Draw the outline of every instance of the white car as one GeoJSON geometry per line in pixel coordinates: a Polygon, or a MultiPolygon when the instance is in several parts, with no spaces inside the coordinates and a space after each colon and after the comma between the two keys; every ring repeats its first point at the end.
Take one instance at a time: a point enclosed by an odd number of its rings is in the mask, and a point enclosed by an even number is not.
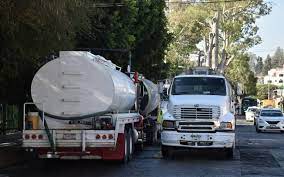
{"type": "Polygon", "coordinates": [[[266,131],[279,131],[284,132],[284,118],[283,114],[280,109],[272,108],[263,108],[265,109],[261,109],[260,113],[256,120],[256,130],[257,132],[266,131]]]}
{"type": "Polygon", "coordinates": [[[249,108],[245,111],[245,115],[246,121],[253,121],[254,123],[256,112],[257,112],[259,108],[254,106],[252,107],[247,107],[249,108]]]}

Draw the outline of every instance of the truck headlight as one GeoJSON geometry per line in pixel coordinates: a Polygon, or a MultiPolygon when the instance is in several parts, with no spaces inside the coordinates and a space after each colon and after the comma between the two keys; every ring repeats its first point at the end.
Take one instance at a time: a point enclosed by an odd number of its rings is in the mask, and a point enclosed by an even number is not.
{"type": "Polygon", "coordinates": [[[175,121],[164,120],[162,124],[163,129],[172,130],[174,130],[176,126],[175,125],[175,121]]]}
{"type": "Polygon", "coordinates": [[[220,125],[220,127],[218,128],[223,129],[232,129],[233,127],[231,122],[221,122],[220,125]]]}

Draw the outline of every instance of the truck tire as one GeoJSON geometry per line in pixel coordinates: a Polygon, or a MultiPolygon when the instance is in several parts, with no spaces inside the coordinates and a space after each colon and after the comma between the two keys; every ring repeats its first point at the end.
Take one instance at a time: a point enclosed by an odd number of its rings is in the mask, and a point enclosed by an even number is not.
{"type": "Polygon", "coordinates": [[[123,158],[121,162],[125,164],[127,164],[129,160],[129,138],[128,134],[129,136],[127,129],[125,129],[124,132],[124,154],[123,158]]]}
{"type": "Polygon", "coordinates": [[[234,148],[228,148],[224,151],[226,151],[226,156],[228,159],[232,159],[234,154],[234,148]]]}
{"type": "Polygon", "coordinates": [[[129,162],[133,157],[134,151],[134,145],[133,136],[132,129],[128,129],[127,133],[128,131],[128,151],[129,153],[128,158],[129,162]]]}
{"type": "Polygon", "coordinates": [[[161,151],[163,158],[167,159],[171,157],[172,156],[172,152],[170,147],[162,145],[161,146],[161,151]]]}

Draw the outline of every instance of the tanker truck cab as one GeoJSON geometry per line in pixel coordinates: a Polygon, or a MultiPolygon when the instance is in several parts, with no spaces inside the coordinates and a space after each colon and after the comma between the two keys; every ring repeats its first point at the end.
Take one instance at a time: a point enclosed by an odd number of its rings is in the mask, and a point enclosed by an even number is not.
{"type": "Polygon", "coordinates": [[[167,110],[163,115],[161,138],[162,147],[161,145],[162,156],[166,157],[170,154],[172,150],[179,148],[211,148],[224,149],[228,156],[232,156],[235,143],[235,126],[234,107],[231,86],[224,76],[212,73],[208,70],[202,69],[204,70],[193,71],[193,73],[176,76],[173,80],[169,92],[169,100],[167,110]]]}

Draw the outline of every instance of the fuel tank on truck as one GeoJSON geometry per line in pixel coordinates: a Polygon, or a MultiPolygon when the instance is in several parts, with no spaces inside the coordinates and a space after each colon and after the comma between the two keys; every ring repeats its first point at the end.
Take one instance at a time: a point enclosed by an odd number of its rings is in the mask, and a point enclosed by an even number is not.
{"type": "Polygon", "coordinates": [[[151,81],[147,79],[143,79],[142,81],[144,86],[145,86],[146,90],[146,94],[144,96],[142,100],[141,106],[142,112],[143,115],[146,116],[157,108],[160,102],[160,95],[159,93],[157,84],[155,84],[151,81]]]}
{"type": "Polygon", "coordinates": [[[100,56],[91,54],[90,52],[78,51],[62,51],[57,59],[51,61],[42,66],[34,76],[31,87],[31,92],[32,98],[38,109],[42,110],[42,104],[45,113],[54,118],[63,119],[67,120],[85,118],[92,115],[97,115],[109,112],[124,112],[130,110],[134,105],[136,97],[136,88],[132,80],[123,73],[119,71],[117,66],[109,61],[100,56]]]}

